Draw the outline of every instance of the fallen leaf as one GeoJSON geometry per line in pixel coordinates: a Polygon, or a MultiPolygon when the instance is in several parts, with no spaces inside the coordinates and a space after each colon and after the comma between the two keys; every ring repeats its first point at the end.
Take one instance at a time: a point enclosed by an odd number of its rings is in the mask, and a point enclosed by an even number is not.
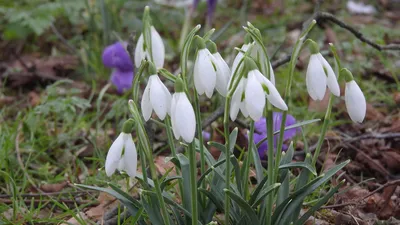
{"type": "Polygon", "coordinates": [[[64,181],[60,183],[50,184],[44,184],[40,186],[40,189],[45,192],[48,193],[58,192],[62,190],[62,189],[68,185],[68,182],[66,181],[64,181]]]}

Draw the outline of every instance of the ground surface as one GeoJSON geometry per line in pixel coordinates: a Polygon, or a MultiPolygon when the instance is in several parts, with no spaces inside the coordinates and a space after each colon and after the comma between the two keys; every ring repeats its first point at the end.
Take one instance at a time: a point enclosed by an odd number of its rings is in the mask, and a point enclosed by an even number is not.
{"type": "MultiPolygon", "coordinates": [[[[3,34],[0,40],[0,182],[0,224],[54,224],[64,221],[74,224],[91,224],[103,219],[109,224],[116,224],[114,214],[123,217],[114,199],[106,195],[77,188],[73,183],[80,183],[104,186],[110,181],[102,169],[108,148],[120,130],[123,120],[129,117],[126,104],[131,92],[120,95],[108,81],[110,72],[101,64],[101,50],[118,39],[126,39],[131,31],[140,29],[143,5],[150,4],[154,13],[153,21],[163,37],[167,47],[167,69],[175,72],[179,61],[178,44],[184,13],[183,8],[133,1],[73,1],[63,4],[59,1],[49,2],[36,0],[16,6],[9,3],[0,6],[0,15],[4,14],[7,19],[0,27],[3,34]]],[[[324,171],[339,161],[352,159],[341,175],[348,183],[332,201],[315,215],[317,224],[400,224],[400,142],[400,50],[378,50],[362,42],[346,30],[326,20],[320,20],[318,26],[310,35],[326,51],[330,42],[337,47],[344,66],[351,70],[364,93],[368,103],[366,120],[361,124],[351,124],[342,99],[334,104],[334,121],[328,133],[319,162],[319,168],[324,171]]],[[[224,1],[217,9],[213,25],[219,33],[216,40],[222,55],[231,63],[235,54],[234,47],[242,45],[243,35],[240,24],[248,20],[261,30],[273,62],[285,58],[290,52],[304,22],[312,16],[315,6],[314,1],[288,1],[284,3],[256,0],[243,7],[239,1],[224,1]]],[[[328,12],[356,29],[375,43],[383,45],[400,43],[400,21],[398,1],[392,0],[371,1],[376,10],[374,14],[361,15],[351,14],[346,7],[346,1],[333,0],[320,5],[319,11],[328,12]]],[[[309,99],[305,87],[305,69],[308,62],[309,52],[305,51],[300,56],[293,88],[291,113],[298,121],[323,117],[327,101],[314,102],[309,99]]],[[[299,136],[294,139],[297,147],[296,160],[303,160],[304,156],[302,149],[305,143],[312,147],[316,142],[321,124],[307,126],[304,130],[307,143],[299,136]]],[[[160,173],[165,172],[164,157],[169,155],[169,150],[163,147],[166,140],[165,134],[156,132],[155,137],[157,166],[160,173]]],[[[282,90],[288,70],[286,63],[275,69],[278,89],[282,90]]],[[[195,11],[193,24],[204,23],[205,2],[195,11]]],[[[204,110],[216,110],[218,103],[204,104],[204,110]]],[[[222,138],[214,131],[214,141],[222,138]]],[[[245,146],[245,138],[241,138],[239,144],[245,146]]],[[[217,120],[213,127],[218,127],[221,121],[217,120]]],[[[111,180],[118,181],[120,177],[114,176],[111,180]]],[[[123,179],[119,184],[126,185],[123,179]]]]}

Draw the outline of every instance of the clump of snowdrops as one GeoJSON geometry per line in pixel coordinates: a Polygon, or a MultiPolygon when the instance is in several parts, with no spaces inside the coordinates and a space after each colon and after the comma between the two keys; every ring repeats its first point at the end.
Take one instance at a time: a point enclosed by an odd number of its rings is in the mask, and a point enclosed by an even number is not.
{"type": "Polygon", "coordinates": [[[318,43],[305,38],[315,25],[313,20],[299,37],[292,52],[288,79],[284,81],[274,75],[260,31],[250,23],[243,29],[247,32],[231,68],[219,53],[216,44],[209,39],[214,30],[211,30],[201,37],[197,33],[201,27],[198,25],[186,36],[180,58],[180,74],[172,74],[163,68],[165,56],[164,44],[161,37],[152,25],[148,6],[144,12],[142,33],[138,39],[133,59],[138,71],[133,80],[133,96],[127,105],[132,117],[125,122],[121,133],[110,147],[105,164],[105,172],[109,177],[117,171],[126,174],[127,179],[134,179],[140,182],[139,199],[133,198],[114,184],[109,182],[110,189],[81,185],[85,187],[107,192],[113,195],[120,200],[132,217],[133,224],[215,224],[302,224],[337,192],[344,181],[337,178],[336,186],[330,186],[301,216],[300,214],[305,198],[331,180],[349,161],[344,161],[324,173],[318,174],[315,167],[330,120],[334,99],[340,96],[339,81],[346,81],[345,100],[347,109],[351,119],[355,122],[363,122],[366,110],[366,102],[362,92],[348,69],[342,68],[334,46],[329,46],[334,56],[334,70],[320,52],[318,43]],[[297,123],[289,127],[285,127],[286,118],[290,109],[291,88],[296,62],[300,51],[308,47],[311,53],[310,59],[305,78],[308,93],[313,100],[322,100],[329,93],[329,101],[316,150],[312,155],[307,148],[304,162],[292,162],[294,152],[293,143],[289,146],[286,152],[282,151],[285,130],[300,127],[320,120],[318,119],[297,123]],[[223,119],[225,144],[209,142],[205,145],[203,140],[201,123],[204,117],[200,109],[200,95],[205,95],[207,100],[219,95],[224,100],[225,108],[223,119]],[[166,131],[171,155],[168,159],[174,163],[176,176],[169,175],[170,170],[159,178],[154,163],[152,145],[146,133],[145,125],[154,113],[166,131]],[[231,129],[234,121],[238,118],[239,110],[249,124],[247,151],[241,164],[233,154],[238,132],[237,128],[231,129]],[[254,144],[254,123],[262,118],[266,118],[267,137],[259,142],[254,144]],[[266,141],[270,147],[267,153],[267,168],[262,167],[257,147],[266,141]],[[272,114],[277,111],[282,112],[280,129],[274,133],[272,114]],[[174,83],[174,92],[172,96],[169,90],[161,80],[160,75],[174,83]],[[256,185],[251,185],[249,177],[250,167],[254,167],[256,172],[256,185]],[[215,159],[208,150],[212,145],[221,151],[219,158],[215,159]],[[276,82],[286,82],[286,87],[283,92],[274,87],[276,82]],[[147,84],[139,101],[140,88],[139,83],[147,80],[147,84]],[[137,173],[137,152],[140,160],[141,171],[149,171],[149,173],[137,173]],[[194,67],[188,67],[189,55],[194,55],[194,67]],[[200,157],[200,171],[198,174],[196,152],[200,157]],[[134,130],[138,140],[135,145],[131,134],[134,130]],[[177,153],[177,145],[184,147],[184,153],[177,153]],[[300,173],[295,177],[291,171],[300,168],[300,173]],[[274,135],[278,136],[277,143],[274,143],[274,135]]]}

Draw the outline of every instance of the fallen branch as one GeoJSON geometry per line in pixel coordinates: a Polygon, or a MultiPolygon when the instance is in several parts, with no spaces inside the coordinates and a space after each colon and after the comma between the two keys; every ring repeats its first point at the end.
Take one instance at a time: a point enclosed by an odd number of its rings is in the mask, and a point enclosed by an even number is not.
{"type": "Polygon", "coordinates": [[[365,43],[378,50],[378,51],[389,50],[395,50],[399,51],[400,49],[400,45],[396,44],[382,45],[378,44],[371,40],[367,38],[360,32],[355,28],[347,24],[333,15],[329,13],[325,12],[317,12],[315,15],[314,19],[319,23],[323,23],[325,21],[323,20],[329,21],[347,30],[353,34],[356,38],[365,43]]]}

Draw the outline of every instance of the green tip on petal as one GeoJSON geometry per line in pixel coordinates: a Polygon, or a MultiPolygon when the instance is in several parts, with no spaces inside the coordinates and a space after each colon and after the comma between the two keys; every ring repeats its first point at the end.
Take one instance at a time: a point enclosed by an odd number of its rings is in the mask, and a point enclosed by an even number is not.
{"type": "Polygon", "coordinates": [[[123,125],[122,131],[123,133],[127,133],[128,134],[132,132],[135,122],[133,119],[129,119],[125,121],[123,125]]]}
{"type": "Polygon", "coordinates": [[[175,92],[179,93],[180,92],[184,92],[184,86],[183,81],[180,75],[178,76],[177,77],[175,81],[175,92]]]}
{"type": "Polygon", "coordinates": [[[354,80],[354,78],[351,72],[351,71],[346,68],[343,68],[342,70],[341,68],[340,75],[342,78],[343,76],[346,82],[350,82],[350,81],[354,80]]]}

